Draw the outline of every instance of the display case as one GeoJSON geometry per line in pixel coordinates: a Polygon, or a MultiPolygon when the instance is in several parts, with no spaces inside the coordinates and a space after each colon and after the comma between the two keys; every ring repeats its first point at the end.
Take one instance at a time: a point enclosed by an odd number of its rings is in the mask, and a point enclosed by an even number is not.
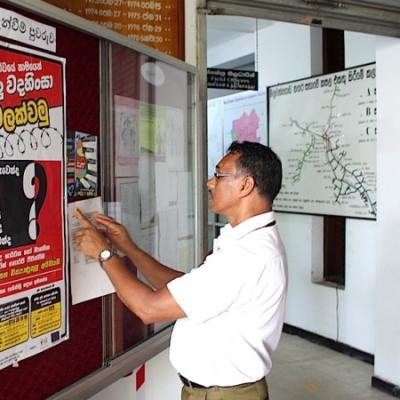
{"type": "MultiPolygon", "coordinates": [[[[2,41],[33,51],[40,51],[65,60],[65,94],[66,132],[85,132],[97,138],[97,191],[101,195],[105,211],[120,210],[121,219],[138,245],[165,264],[186,271],[198,262],[202,227],[197,216],[202,191],[197,184],[199,150],[195,143],[199,140],[196,134],[196,95],[197,75],[194,67],[39,0],[0,1],[0,8],[13,18],[26,19],[49,28],[54,34],[51,48],[37,50],[28,38],[21,42],[19,36],[7,37],[2,29],[0,33],[2,41]]],[[[120,303],[116,295],[112,294],[73,305],[68,296],[68,339],[54,347],[1,370],[2,392],[0,399],[21,398],[32,400],[45,398],[58,399],[87,398],[139,366],[168,346],[172,323],[145,325],[120,303]]],[[[68,199],[72,201],[81,199],[80,193],[68,199]]],[[[135,275],[137,268],[126,260],[135,275]]],[[[65,189],[64,206],[69,197],[65,189]]],[[[68,139],[65,133],[63,138],[65,147],[68,139]]]]}

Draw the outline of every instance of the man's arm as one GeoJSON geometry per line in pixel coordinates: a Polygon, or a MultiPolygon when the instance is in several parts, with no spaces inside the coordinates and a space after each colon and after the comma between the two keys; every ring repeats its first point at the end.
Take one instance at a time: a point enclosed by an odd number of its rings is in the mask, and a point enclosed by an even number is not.
{"type": "Polygon", "coordinates": [[[183,274],[183,273],[168,267],[162,264],[141,249],[133,242],[124,226],[107,216],[99,214],[95,217],[97,222],[106,228],[106,232],[105,233],[115,246],[127,256],[146,278],[154,288],[159,289],[165,287],[167,283],[183,274]]]}
{"type": "Polygon", "coordinates": [[[134,264],[146,278],[155,289],[161,289],[165,287],[167,283],[176,278],[183,275],[184,273],[170,268],[162,264],[138,247],[136,246],[130,249],[126,254],[126,255],[134,264]]]}
{"type": "Polygon", "coordinates": [[[154,291],[131,274],[119,256],[115,255],[107,261],[103,263],[103,268],[106,272],[112,282],[121,301],[145,323],[148,324],[156,322],[175,320],[186,316],[184,312],[172,296],[167,287],[154,291]]]}
{"type": "MultiPolygon", "coordinates": [[[[132,275],[119,256],[115,255],[108,260],[102,263],[103,268],[112,282],[121,301],[145,323],[150,323],[166,321],[182,318],[186,316],[183,310],[177,303],[169,291],[165,286],[155,291],[132,275]]],[[[82,227],[76,233],[76,243],[80,250],[86,255],[94,259],[98,259],[100,252],[109,247],[109,245],[104,235],[97,229],[90,222],[78,209],[75,214],[80,221],[82,227]]],[[[147,263],[152,264],[151,260],[145,260],[147,263]]],[[[156,265],[158,262],[153,259],[156,265]]]]}

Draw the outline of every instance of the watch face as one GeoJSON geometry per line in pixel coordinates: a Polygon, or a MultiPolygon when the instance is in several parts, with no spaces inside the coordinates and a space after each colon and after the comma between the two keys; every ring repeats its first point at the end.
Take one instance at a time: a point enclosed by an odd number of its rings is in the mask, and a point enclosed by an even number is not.
{"type": "Polygon", "coordinates": [[[108,249],[103,250],[100,254],[100,256],[99,258],[100,262],[102,262],[106,261],[111,258],[112,254],[112,252],[108,249]]]}

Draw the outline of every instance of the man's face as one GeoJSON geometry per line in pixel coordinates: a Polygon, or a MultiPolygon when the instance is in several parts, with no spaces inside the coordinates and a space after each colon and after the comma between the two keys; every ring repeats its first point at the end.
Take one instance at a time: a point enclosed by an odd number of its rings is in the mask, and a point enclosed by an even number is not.
{"type": "Polygon", "coordinates": [[[210,204],[213,211],[215,213],[221,214],[225,216],[229,219],[230,216],[235,215],[235,211],[239,205],[239,196],[243,181],[244,176],[241,171],[237,168],[236,162],[240,156],[236,153],[229,153],[217,164],[216,171],[217,177],[213,176],[206,182],[210,193],[210,204]]]}

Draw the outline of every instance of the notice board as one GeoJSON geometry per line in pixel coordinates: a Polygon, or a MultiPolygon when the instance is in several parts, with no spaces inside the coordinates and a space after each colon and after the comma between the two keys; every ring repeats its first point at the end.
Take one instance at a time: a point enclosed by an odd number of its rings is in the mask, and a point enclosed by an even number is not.
{"type": "Polygon", "coordinates": [[[376,119],[376,73],[375,64],[369,64],[338,72],[272,86],[268,88],[268,124],[269,144],[280,157],[283,165],[283,182],[282,189],[274,202],[274,209],[278,211],[375,219],[377,211],[376,194],[376,140],[377,136],[376,119]]]}
{"type": "MultiPolygon", "coordinates": [[[[1,389],[0,400],[18,399],[31,400],[44,399],[101,367],[103,358],[102,349],[102,303],[100,298],[71,308],[69,298],[64,300],[69,304],[69,338],[60,344],[34,356],[21,361],[14,367],[10,366],[0,370],[1,389]]],[[[43,19],[20,10],[14,11],[57,28],[57,49],[55,56],[65,60],[66,67],[65,80],[65,101],[66,125],[68,129],[98,134],[100,128],[99,51],[99,40],[88,35],[43,19]]],[[[56,186],[63,184],[56,179],[49,183],[54,195],[58,196],[57,200],[32,209],[32,205],[26,207],[35,211],[39,218],[39,228],[44,229],[50,225],[44,219],[53,219],[54,225],[61,226],[54,215],[62,215],[57,210],[60,206],[60,193],[56,186]]],[[[28,171],[45,171],[48,177],[57,176],[61,163],[54,160],[47,160],[44,152],[43,157],[30,158],[26,155],[26,160],[35,162],[28,163],[24,160],[20,160],[21,165],[9,165],[9,169],[20,167],[28,171]]],[[[48,305],[47,312],[54,312],[57,308],[57,297],[61,290],[56,288],[57,293],[51,294],[50,299],[54,303],[48,305]]],[[[22,332],[25,321],[23,317],[17,320],[22,332]]],[[[43,105],[42,111],[43,123],[45,123],[46,109],[43,105]]],[[[57,105],[57,98],[53,98],[47,104],[57,105]]],[[[46,68],[57,67],[57,62],[51,62],[46,68]]],[[[37,104],[42,96],[37,96],[34,100],[37,104]]],[[[20,303],[20,310],[24,310],[24,304],[20,303]]],[[[54,317],[53,322],[58,324],[58,319],[54,317]]],[[[56,274],[61,272],[55,267],[56,274]]],[[[39,306],[43,299],[36,302],[39,306]]],[[[42,68],[44,65],[46,60],[42,60],[42,68]]],[[[58,257],[50,257],[53,261],[58,257]]],[[[45,144],[48,137],[44,136],[45,144]]]]}
{"type": "MultiPolygon", "coordinates": [[[[16,45],[37,56],[39,47],[43,59],[61,60],[65,67],[63,111],[66,131],[76,138],[89,138],[92,145],[101,140],[103,145],[98,147],[99,157],[94,170],[98,192],[103,188],[108,211],[120,208],[121,220],[131,230],[140,246],[162,262],[188,270],[194,265],[196,236],[194,227],[193,164],[193,145],[195,68],[137,45],[101,30],[81,19],[77,27],[70,25],[77,20],[63,11],[52,8],[52,21],[39,6],[26,4],[22,10],[16,1],[13,7],[0,1],[0,35],[8,48],[16,45]],[[111,94],[101,89],[110,83],[111,94]],[[111,105],[111,116],[106,109],[106,103],[111,105]],[[102,138],[98,138],[100,131],[108,133],[102,138]],[[106,62],[110,68],[104,75],[106,62]],[[111,123],[112,130],[105,129],[111,123]]],[[[72,305],[69,295],[65,293],[65,302],[69,307],[69,332],[58,345],[19,361],[0,370],[1,391],[0,400],[11,399],[37,400],[47,398],[64,389],[69,393],[71,384],[84,385],[94,391],[100,386],[95,377],[104,374],[113,379],[119,355],[139,345],[152,358],[159,350],[159,342],[146,342],[149,337],[164,330],[165,324],[145,325],[113,298],[99,298],[72,305]]],[[[47,177],[58,173],[44,152],[38,157],[26,157],[30,164],[10,164],[5,169],[13,172],[17,166],[26,169],[30,166],[38,177],[30,186],[33,202],[26,207],[40,217],[39,228],[44,220],[49,227],[60,224],[54,216],[55,201],[41,204],[41,171],[48,172],[47,177]]],[[[71,156],[61,169],[72,172],[58,186],[52,183],[50,190],[56,193],[61,185],[67,190],[72,179],[90,179],[88,174],[81,174],[84,164],[78,145],[75,158],[71,156]]],[[[18,115],[1,99],[0,104],[13,119],[5,121],[7,129],[26,118],[25,108],[18,105],[18,115]]],[[[65,189],[63,202],[74,201],[90,194],[74,189],[68,197],[65,189]]],[[[26,64],[32,68],[39,69],[39,60],[33,59],[26,64]]],[[[30,100],[39,102],[43,96],[22,100],[32,108],[30,100]]],[[[49,88],[48,80],[34,82],[40,87],[49,88]]],[[[39,137],[48,146],[48,129],[39,137]]],[[[15,315],[21,326],[26,326],[22,315],[15,315]]],[[[1,143],[3,150],[10,151],[9,142],[1,143]]],[[[39,121],[46,124],[46,107],[39,121]]],[[[6,87],[6,91],[13,90],[12,80],[6,87]]],[[[1,200],[8,196],[3,189],[0,193],[1,200]]],[[[0,63],[0,68],[11,69],[12,61],[7,67],[0,63]]],[[[55,310],[54,304],[46,304],[50,310],[55,310]]],[[[65,149],[74,153],[64,140],[65,149]]],[[[27,306],[22,302],[19,306],[23,311],[27,306]]],[[[167,345],[166,337],[162,336],[163,344],[167,345]]],[[[26,82],[21,81],[21,92],[26,82]]],[[[53,300],[53,294],[44,301],[53,300]]],[[[55,111],[51,101],[51,114],[55,111]]],[[[129,266],[136,273],[134,264],[129,266]]],[[[0,348],[0,357],[5,353],[0,348]]]]}

